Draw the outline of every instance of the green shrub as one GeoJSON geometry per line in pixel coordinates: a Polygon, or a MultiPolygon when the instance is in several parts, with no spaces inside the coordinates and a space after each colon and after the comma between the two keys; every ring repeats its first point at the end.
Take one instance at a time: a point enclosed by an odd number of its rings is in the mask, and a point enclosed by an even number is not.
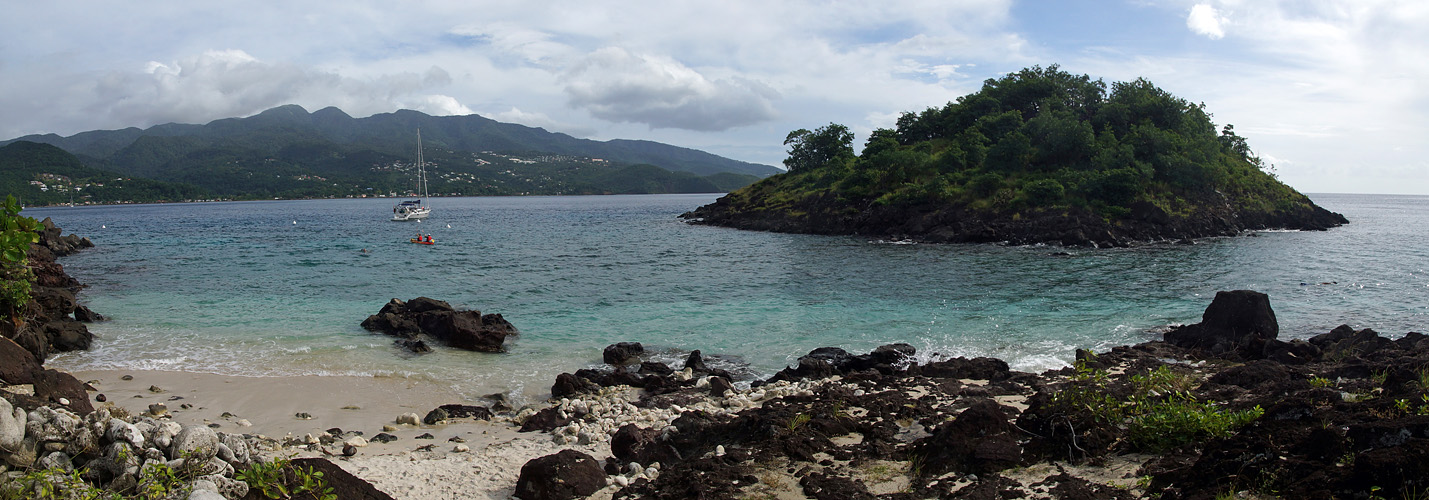
{"type": "Polygon", "coordinates": [[[1051,206],[1060,203],[1065,195],[1065,188],[1061,183],[1053,179],[1042,179],[1025,184],[1023,188],[1023,192],[1027,197],[1029,203],[1033,206],[1051,206]]]}

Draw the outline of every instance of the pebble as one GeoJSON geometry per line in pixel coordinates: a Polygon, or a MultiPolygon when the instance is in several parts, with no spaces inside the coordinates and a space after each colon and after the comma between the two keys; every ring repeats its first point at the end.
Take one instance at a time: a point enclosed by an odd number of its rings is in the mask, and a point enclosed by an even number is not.
{"type": "Polygon", "coordinates": [[[715,456],[720,457],[724,456],[726,454],[726,450],[724,446],[722,445],[718,445],[715,450],[715,456]]]}
{"type": "Polygon", "coordinates": [[[68,406],[70,403],[68,399],[66,398],[60,397],[62,398],[58,398],[58,403],[63,406],[68,406]]]}
{"type": "Polygon", "coordinates": [[[469,452],[471,448],[467,445],[463,444],[458,444],[453,447],[453,452],[462,453],[469,452]]]}
{"type": "Polygon", "coordinates": [[[349,456],[349,457],[357,455],[357,447],[353,445],[349,444],[344,444],[342,452],[343,456],[349,456]]]}
{"type": "Polygon", "coordinates": [[[253,425],[249,420],[245,419],[239,419],[234,422],[240,427],[249,427],[253,425]]]}
{"type": "Polygon", "coordinates": [[[396,417],[396,423],[400,425],[420,425],[422,418],[415,413],[407,413],[396,417]]]}
{"type": "Polygon", "coordinates": [[[304,412],[300,412],[295,414],[295,418],[303,420],[310,420],[314,418],[308,413],[304,412]]]}
{"type": "Polygon", "coordinates": [[[151,385],[148,390],[152,393],[161,393],[165,392],[164,390],[156,385],[151,385]]]}
{"type": "Polygon", "coordinates": [[[160,417],[168,413],[168,409],[166,405],[162,403],[156,403],[148,405],[148,410],[149,414],[155,417],[160,417]]]}
{"type": "Polygon", "coordinates": [[[107,396],[101,393],[96,396],[96,401],[102,403],[107,401],[107,396]]]}
{"type": "Polygon", "coordinates": [[[394,432],[398,430],[396,426],[388,424],[383,426],[382,429],[383,432],[394,432]]]}
{"type": "Polygon", "coordinates": [[[357,447],[366,447],[368,444],[367,440],[360,436],[355,436],[350,438],[344,442],[345,446],[349,445],[357,447]]]}
{"type": "Polygon", "coordinates": [[[135,378],[131,375],[122,375],[121,380],[127,381],[131,381],[135,378]]]}

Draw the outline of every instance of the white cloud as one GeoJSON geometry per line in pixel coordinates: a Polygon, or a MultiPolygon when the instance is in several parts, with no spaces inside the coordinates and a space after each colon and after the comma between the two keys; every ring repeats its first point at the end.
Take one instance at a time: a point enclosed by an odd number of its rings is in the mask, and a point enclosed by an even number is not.
{"type": "Polygon", "coordinates": [[[559,132],[578,137],[584,137],[596,133],[593,128],[569,124],[556,121],[544,113],[536,112],[526,112],[512,105],[508,110],[491,113],[482,113],[486,117],[501,122],[514,123],[532,127],[542,128],[554,132],[559,132]]]}
{"type": "Polygon", "coordinates": [[[427,114],[439,116],[458,115],[466,115],[475,114],[472,110],[461,104],[458,100],[453,97],[445,95],[428,95],[422,97],[413,105],[407,107],[414,110],[423,112],[427,114]]]}
{"type": "Polygon", "coordinates": [[[595,117],[615,122],[631,122],[647,124],[650,128],[673,128],[707,131],[720,131],[770,120],[777,116],[772,102],[780,95],[767,85],[741,78],[710,80],[697,71],[666,57],[633,54],[619,47],[607,47],[595,51],[566,71],[561,77],[572,106],[589,111],[595,117]]]}
{"type": "Polygon", "coordinates": [[[1227,21],[1213,6],[1207,4],[1197,4],[1192,7],[1186,21],[1187,25],[1194,33],[1206,36],[1212,39],[1221,39],[1226,35],[1221,25],[1227,21]]]}

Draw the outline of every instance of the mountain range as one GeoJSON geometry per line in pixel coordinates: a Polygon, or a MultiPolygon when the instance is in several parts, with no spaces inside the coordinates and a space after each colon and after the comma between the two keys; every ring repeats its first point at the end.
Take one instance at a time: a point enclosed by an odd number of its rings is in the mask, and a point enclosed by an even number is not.
{"type": "Polygon", "coordinates": [[[245,118],[220,119],[206,124],[162,124],[145,129],[95,130],[64,137],[55,134],[31,135],[0,142],[0,146],[21,142],[49,144],[74,155],[84,166],[107,174],[192,186],[212,196],[226,198],[317,197],[406,194],[414,191],[416,139],[420,129],[431,193],[446,195],[577,194],[728,191],[782,171],[773,167],[733,160],[697,150],[642,140],[595,141],[475,116],[432,116],[408,109],[357,119],[332,106],[311,113],[298,105],[285,105],[245,118]]]}

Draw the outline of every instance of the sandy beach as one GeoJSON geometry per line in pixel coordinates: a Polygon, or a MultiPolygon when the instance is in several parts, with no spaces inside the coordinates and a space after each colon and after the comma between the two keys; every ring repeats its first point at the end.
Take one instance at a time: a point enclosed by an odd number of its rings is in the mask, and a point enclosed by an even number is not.
{"type": "MultiPolygon", "coordinates": [[[[465,418],[438,425],[396,425],[396,417],[410,412],[422,416],[442,404],[465,403],[452,391],[430,382],[388,377],[244,377],[165,371],[80,371],[73,374],[98,389],[91,397],[103,394],[108,402],[136,414],[147,412],[151,404],[163,403],[174,423],[209,425],[222,432],[262,435],[282,441],[289,438],[300,441],[307,435],[320,436],[331,428],[361,432],[368,439],[384,431],[398,439],[389,443],[371,442],[352,457],[341,456],[341,443],[316,449],[290,447],[266,453],[271,456],[323,456],[398,499],[457,498],[470,499],[511,498],[521,466],[532,459],[570,447],[602,460],[611,453],[607,443],[556,445],[548,432],[520,433],[508,418],[498,416],[490,422],[465,418]],[[311,419],[297,418],[298,412],[311,415],[311,419]],[[470,451],[453,451],[460,444],[470,451]],[[431,444],[431,451],[417,450],[431,444]]],[[[610,497],[609,488],[592,498],[610,497]]]]}

